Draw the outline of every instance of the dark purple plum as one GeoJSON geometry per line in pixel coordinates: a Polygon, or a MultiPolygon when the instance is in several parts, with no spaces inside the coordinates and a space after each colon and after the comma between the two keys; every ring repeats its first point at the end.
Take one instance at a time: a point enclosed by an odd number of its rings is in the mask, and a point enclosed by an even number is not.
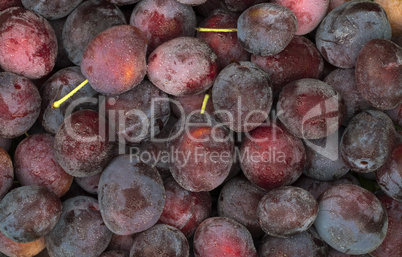
{"type": "Polygon", "coordinates": [[[109,2],[113,4],[119,5],[120,6],[133,4],[138,2],[141,0],[106,0],[109,2]]]}
{"type": "Polygon", "coordinates": [[[150,166],[132,159],[130,155],[120,155],[111,161],[109,165],[104,170],[100,179],[98,189],[98,196],[101,214],[106,226],[114,233],[120,235],[129,235],[146,230],[155,224],[161,216],[165,202],[165,190],[163,186],[163,182],[157,170],[150,166]]]}
{"type": "Polygon", "coordinates": [[[134,235],[118,235],[113,233],[112,238],[108,246],[108,250],[112,251],[117,250],[115,251],[120,251],[129,252],[132,246],[134,241],[133,238],[134,235]]]}
{"type": "Polygon", "coordinates": [[[324,82],[334,88],[341,96],[344,102],[346,109],[346,115],[343,124],[345,125],[357,114],[363,111],[373,108],[364,98],[359,91],[355,82],[355,69],[335,69],[325,77],[324,82]]]}
{"type": "Polygon", "coordinates": [[[38,90],[34,84],[28,79],[22,76],[7,72],[0,72],[0,137],[13,138],[23,135],[34,124],[40,113],[41,98],[38,90]]]}
{"type": "Polygon", "coordinates": [[[323,181],[332,181],[337,179],[343,176],[349,172],[350,168],[345,163],[341,157],[340,150],[340,143],[343,131],[345,130],[341,127],[338,131],[332,134],[327,137],[321,139],[309,140],[304,140],[304,143],[306,151],[306,165],[303,174],[311,178],[323,181]]]}
{"type": "Polygon", "coordinates": [[[80,65],[83,54],[86,47],[92,40],[96,36],[103,31],[114,26],[126,24],[125,17],[119,8],[105,0],[88,0],[83,2],[68,15],[62,33],[63,44],[68,54],[69,59],[76,65],[80,65]]]}
{"type": "Polygon", "coordinates": [[[356,79],[356,85],[362,97],[375,107],[382,110],[392,109],[402,103],[402,48],[389,40],[381,39],[373,39],[364,45],[357,58],[355,75],[356,79]]]}
{"type": "Polygon", "coordinates": [[[26,138],[19,143],[14,155],[15,174],[21,185],[35,185],[42,186],[55,193],[59,198],[66,193],[70,187],[73,180],[72,176],[64,171],[62,167],[57,163],[54,151],[54,137],[49,134],[35,134],[26,138]]]}
{"type": "Polygon", "coordinates": [[[281,5],[273,3],[260,3],[252,6],[243,12],[240,16],[237,23],[237,35],[240,43],[246,50],[253,54],[263,56],[270,56],[280,53],[289,44],[297,29],[297,22],[295,14],[287,8],[281,5]]]}
{"type": "Polygon", "coordinates": [[[35,12],[39,14],[45,18],[50,20],[62,18],[66,16],[76,8],[83,0],[54,0],[50,1],[38,0],[20,0],[25,8],[35,12]]]}
{"type": "Polygon", "coordinates": [[[304,78],[310,78],[319,79],[323,73],[324,65],[324,61],[321,55],[313,43],[307,38],[300,36],[294,36],[286,48],[277,54],[265,57],[257,55],[251,55],[251,61],[263,69],[269,76],[272,83],[274,97],[277,98],[280,92],[285,85],[296,80],[304,78]]]}
{"type": "Polygon", "coordinates": [[[148,59],[148,69],[147,74],[149,79],[153,84],[166,93],[178,96],[195,95],[206,91],[211,87],[218,73],[218,68],[217,57],[209,45],[200,39],[189,37],[178,37],[162,44],[151,53],[148,59]]]}
{"type": "Polygon", "coordinates": [[[324,192],[334,185],[343,184],[353,184],[361,186],[360,185],[360,184],[356,177],[355,177],[349,173],[346,174],[346,175],[333,181],[322,181],[310,178],[304,175],[300,176],[300,178],[294,183],[291,185],[305,189],[313,195],[315,199],[319,199],[319,196],[324,192]]]}
{"type": "Polygon", "coordinates": [[[168,177],[164,182],[166,196],[164,208],[158,223],[170,225],[178,229],[189,239],[194,233],[199,224],[210,216],[212,203],[211,197],[209,192],[191,192],[182,188],[172,177],[168,177]]]}
{"type": "Polygon", "coordinates": [[[340,146],[341,155],[344,161],[350,168],[352,170],[357,172],[366,173],[374,171],[381,167],[386,162],[390,155],[394,144],[395,132],[394,126],[391,120],[387,115],[380,111],[372,110],[367,110],[356,115],[349,123],[342,137],[340,146]]]}
{"type": "Polygon", "coordinates": [[[295,235],[308,230],[313,224],[317,216],[318,210],[318,204],[316,199],[307,191],[301,188],[292,186],[284,186],[282,187],[275,188],[266,193],[259,203],[257,212],[261,227],[268,235],[279,237],[286,237],[295,235]]]}
{"type": "Polygon", "coordinates": [[[401,127],[402,129],[402,104],[399,104],[397,107],[389,110],[385,110],[384,112],[389,116],[395,125],[401,127]]]}
{"type": "Polygon", "coordinates": [[[215,113],[217,117],[224,125],[237,132],[245,132],[253,130],[265,121],[269,114],[273,101],[271,83],[268,74],[252,62],[236,62],[225,67],[219,74],[214,83],[212,90],[212,96],[215,113]]]}
{"type": "Polygon", "coordinates": [[[388,224],[388,220],[386,211],[375,195],[360,186],[348,184],[340,184],[332,187],[323,193],[319,200],[319,211],[314,225],[323,240],[332,247],[341,252],[349,254],[366,254],[376,249],[383,241],[386,235],[388,224]]]}
{"type": "Polygon", "coordinates": [[[22,186],[12,190],[0,201],[0,230],[4,235],[13,240],[20,243],[26,243],[35,241],[46,235],[54,228],[60,217],[62,210],[62,205],[60,200],[54,193],[43,187],[34,185],[30,186],[22,186]]]}
{"type": "Polygon", "coordinates": [[[370,256],[374,257],[393,256],[400,256],[402,252],[402,234],[400,233],[402,229],[402,202],[391,198],[387,196],[387,195],[380,191],[379,193],[375,193],[377,197],[383,205],[387,213],[388,217],[388,227],[387,234],[384,240],[381,245],[374,250],[375,251],[370,252],[370,256]]]}
{"type": "MultiPolygon", "coordinates": [[[[241,61],[250,61],[250,54],[243,48],[238,39],[236,32],[198,32],[197,37],[201,39],[207,43],[213,50],[216,54],[218,58],[218,62],[220,69],[222,69],[231,63],[241,61]]],[[[239,15],[235,13],[221,9],[218,9],[213,12],[199,24],[199,27],[204,28],[237,28],[237,20],[239,15]]]]}
{"type": "Polygon", "coordinates": [[[178,257],[189,257],[189,244],[186,238],[182,232],[176,228],[165,224],[158,224],[145,231],[135,235],[133,245],[130,252],[130,257],[153,257],[157,256],[178,257]]]}
{"type": "Polygon", "coordinates": [[[0,67],[6,71],[21,75],[30,79],[39,79],[50,73],[54,66],[56,61],[58,45],[55,33],[48,21],[41,16],[24,8],[18,7],[12,7],[0,13],[0,67]]]}
{"type": "Polygon", "coordinates": [[[211,257],[227,256],[236,257],[241,257],[245,256],[250,257],[257,257],[257,253],[250,233],[243,225],[231,219],[223,217],[211,217],[200,224],[195,233],[194,240],[194,257],[202,257],[206,256],[211,257]]]}
{"type": "Polygon", "coordinates": [[[62,32],[67,18],[65,16],[65,18],[54,20],[50,20],[49,22],[53,29],[55,33],[57,39],[58,49],[57,57],[55,65],[56,70],[57,69],[66,68],[74,65],[68,57],[68,55],[62,41],[62,32]]]}
{"type": "Polygon", "coordinates": [[[93,198],[85,196],[76,196],[78,197],[71,198],[63,202],[63,210],[59,221],[51,232],[45,236],[46,242],[46,247],[51,257],[74,257],[78,256],[93,257],[98,257],[106,248],[111,239],[112,233],[106,226],[102,219],[97,200],[93,198]]]}
{"type": "Polygon", "coordinates": [[[240,159],[242,170],[245,175],[252,183],[261,188],[267,190],[282,186],[289,185],[296,181],[303,171],[305,164],[305,149],[302,141],[285,130],[283,126],[272,122],[268,124],[264,124],[250,132],[250,133],[242,142],[240,152],[240,159]]]}
{"type": "Polygon", "coordinates": [[[109,141],[108,134],[108,123],[97,112],[90,110],[82,110],[72,114],[66,118],[55,135],[54,148],[56,159],[62,168],[71,175],[77,177],[82,177],[91,176],[101,172],[114,156],[114,143],[109,141]]]}
{"type": "Polygon", "coordinates": [[[326,137],[337,131],[342,124],[346,111],[343,101],[339,93],[326,83],[316,79],[300,79],[286,85],[280,93],[277,105],[277,112],[278,118],[292,134],[300,138],[307,139],[318,139],[326,137]]]}
{"type": "Polygon", "coordinates": [[[232,12],[242,12],[246,10],[248,8],[254,5],[261,3],[266,2],[265,0],[244,0],[240,1],[236,0],[221,0],[223,1],[219,1],[221,7],[232,12]]]}
{"type": "Polygon", "coordinates": [[[316,46],[326,60],[333,65],[340,68],[354,68],[358,54],[365,44],[372,39],[378,38],[391,39],[391,27],[384,10],[379,4],[364,0],[356,0],[345,3],[339,6],[330,12],[321,22],[316,32],[316,46]]]}
{"type": "Polygon", "coordinates": [[[129,253],[125,251],[107,251],[103,253],[98,257],[129,257],[129,253]]]}
{"type": "Polygon", "coordinates": [[[11,188],[13,184],[14,174],[13,163],[9,155],[4,149],[0,147],[0,200],[6,195],[11,188]]]}
{"type": "Polygon", "coordinates": [[[5,138],[0,136],[0,147],[7,152],[10,148],[12,143],[12,139],[8,138],[5,138]]]}
{"type": "Polygon", "coordinates": [[[259,202],[267,192],[257,187],[244,177],[242,176],[237,176],[225,183],[220,192],[217,208],[219,216],[230,218],[240,223],[246,227],[254,238],[261,237],[264,233],[260,225],[257,212],[259,202]]]}
{"type": "Polygon", "coordinates": [[[281,256],[292,257],[327,257],[328,246],[319,236],[315,229],[312,228],[306,231],[289,237],[283,238],[276,237],[267,235],[262,239],[260,246],[258,250],[259,257],[277,257],[281,256]]]}
{"type": "Polygon", "coordinates": [[[160,90],[147,80],[143,80],[139,85],[128,91],[119,95],[107,96],[105,99],[104,111],[106,112],[106,116],[114,126],[118,141],[122,143],[126,141],[133,143],[138,143],[146,139],[152,139],[160,133],[167,121],[170,115],[170,104],[168,96],[166,93],[160,90]]]}
{"type": "Polygon", "coordinates": [[[402,143],[401,143],[394,147],[387,161],[380,168],[375,171],[377,181],[382,190],[389,196],[394,199],[398,201],[402,201],[402,143]]]}
{"type": "Polygon", "coordinates": [[[114,95],[126,92],[138,85],[143,80],[147,70],[146,61],[146,57],[147,41],[143,33],[136,27],[129,25],[119,25],[105,30],[96,36],[87,46],[82,56],[81,67],[82,74],[86,77],[93,88],[98,92],[107,95],[114,95]]]}
{"type": "Polygon", "coordinates": [[[54,135],[66,117],[65,116],[72,112],[80,109],[94,107],[88,100],[78,105],[79,101],[86,97],[95,97],[97,94],[90,85],[87,85],[68,99],[57,109],[51,108],[54,102],[62,98],[74,89],[86,79],[82,74],[79,67],[68,67],[60,70],[51,76],[43,85],[40,91],[42,99],[40,119],[43,128],[49,133],[54,135]]]}
{"type": "MultiPolygon", "coordinates": [[[[206,94],[201,94],[185,96],[171,96],[170,101],[171,99],[171,109],[173,113],[177,118],[181,118],[183,114],[186,116],[195,111],[200,111],[206,94]]],[[[205,112],[213,116],[214,112],[213,99],[210,97],[205,109],[205,112]]]]}
{"type": "Polygon", "coordinates": [[[148,41],[148,46],[147,53],[149,54],[161,44],[177,37],[181,37],[186,36],[190,37],[194,36],[197,22],[195,13],[191,6],[181,4],[180,1],[172,0],[145,0],[139,2],[135,7],[132,12],[130,20],[130,24],[140,29],[144,34],[148,41]]]}

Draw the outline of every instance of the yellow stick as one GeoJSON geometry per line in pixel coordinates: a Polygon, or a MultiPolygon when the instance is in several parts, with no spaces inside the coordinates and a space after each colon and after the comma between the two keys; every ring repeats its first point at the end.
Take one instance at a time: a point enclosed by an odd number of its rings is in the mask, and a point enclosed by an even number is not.
{"type": "Polygon", "coordinates": [[[206,93],[208,94],[205,94],[201,110],[201,112],[199,113],[204,114],[208,101],[210,97],[210,94],[206,93]]]}
{"type": "Polygon", "coordinates": [[[88,83],[88,81],[87,79],[84,81],[78,86],[65,96],[61,99],[57,101],[52,104],[52,108],[55,109],[59,108],[62,103],[64,102],[79,90],[88,83]]]}
{"type": "Polygon", "coordinates": [[[200,32],[237,32],[237,28],[201,28],[197,27],[196,30],[200,32]]]}

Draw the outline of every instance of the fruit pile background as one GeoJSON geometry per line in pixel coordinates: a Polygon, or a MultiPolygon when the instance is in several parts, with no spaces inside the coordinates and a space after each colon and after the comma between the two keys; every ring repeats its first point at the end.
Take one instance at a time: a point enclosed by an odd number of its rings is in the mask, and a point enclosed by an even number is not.
{"type": "Polygon", "coordinates": [[[268,257],[272,256],[323,257],[359,256],[402,257],[402,0],[89,0],[0,0],[0,257],[176,257],[268,257]],[[58,106],[53,105],[80,84],[85,86],[58,106]]]}

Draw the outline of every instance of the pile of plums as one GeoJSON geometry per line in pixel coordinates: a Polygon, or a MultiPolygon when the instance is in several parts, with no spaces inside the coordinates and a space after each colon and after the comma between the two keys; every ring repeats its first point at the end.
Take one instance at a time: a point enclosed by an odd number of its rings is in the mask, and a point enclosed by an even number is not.
{"type": "Polygon", "coordinates": [[[391,257],[402,256],[402,4],[399,0],[123,0],[0,0],[0,257],[266,257],[277,256],[300,257],[352,256],[391,257]],[[79,85],[84,86],[73,95],[68,94],[79,85]]]}

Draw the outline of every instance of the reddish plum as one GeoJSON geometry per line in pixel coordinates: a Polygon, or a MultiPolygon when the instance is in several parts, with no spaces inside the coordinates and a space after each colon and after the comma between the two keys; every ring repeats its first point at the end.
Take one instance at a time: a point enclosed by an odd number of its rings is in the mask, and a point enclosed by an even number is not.
{"type": "Polygon", "coordinates": [[[13,184],[14,175],[13,164],[11,159],[7,152],[2,148],[0,146],[0,200],[6,195],[11,188],[13,184]]]}
{"type": "Polygon", "coordinates": [[[270,77],[273,87],[274,97],[277,98],[280,92],[285,85],[296,80],[304,78],[310,78],[319,79],[323,73],[324,65],[324,61],[321,55],[313,43],[305,37],[295,35],[285,49],[276,55],[263,57],[258,55],[251,55],[251,61],[261,67],[270,77]]]}
{"type": "Polygon", "coordinates": [[[200,39],[189,37],[179,37],[164,43],[154,50],[148,58],[148,77],[153,84],[166,93],[178,96],[192,95],[204,92],[211,87],[218,73],[217,57],[209,45],[200,39]]]}
{"type": "Polygon", "coordinates": [[[252,183],[261,188],[267,190],[282,186],[289,185],[296,181],[303,171],[305,164],[305,149],[302,141],[285,130],[282,125],[278,125],[274,123],[269,123],[261,126],[250,132],[248,136],[242,141],[240,152],[240,160],[242,169],[244,174],[252,183]]]}
{"type": "Polygon", "coordinates": [[[114,143],[109,141],[107,130],[108,126],[104,118],[94,111],[88,110],[84,110],[73,113],[65,119],[63,123],[60,127],[55,136],[54,148],[56,159],[62,168],[68,173],[76,177],[82,177],[91,176],[101,172],[113,157],[114,149],[114,143]]]}
{"type": "Polygon", "coordinates": [[[196,16],[193,9],[189,6],[184,5],[175,0],[145,0],[139,2],[135,7],[131,15],[130,21],[130,25],[136,26],[138,28],[143,32],[148,41],[148,46],[147,53],[149,54],[160,45],[165,42],[178,37],[186,36],[191,37],[195,35],[196,20],[196,16]]]}
{"type": "Polygon", "coordinates": [[[18,74],[31,79],[37,79],[43,77],[51,72],[55,64],[58,50],[57,39],[54,31],[48,21],[39,15],[33,12],[20,7],[12,7],[0,13],[0,66],[6,71],[18,74]]]}
{"type": "Polygon", "coordinates": [[[170,225],[178,229],[188,238],[192,236],[200,223],[210,216],[212,201],[209,192],[191,192],[184,189],[171,177],[164,181],[164,185],[166,194],[166,198],[164,208],[161,216],[158,222],[165,224],[170,225]]]}
{"type": "MultiPolygon", "coordinates": [[[[227,33],[229,32],[198,32],[197,37],[201,39],[207,43],[213,50],[216,54],[218,58],[218,62],[220,69],[222,69],[231,63],[241,61],[247,61],[250,59],[250,55],[241,45],[237,37],[237,33],[233,32],[227,33]]],[[[236,28],[237,26],[238,15],[232,12],[227,11],[220,9],[214,11],[198,25],[203,28],[236,28]]]]}
{"type": "Polygon", "coordinates": [[[195,233],[194,240],[194,253],[195,257],[205,257],[203,256],[214,257],[226,256],[235,257],[241,257],[245,256],[250,257],[257,257],[257,253],[250,233],[243,225],[231,219],[223,217],[212,217],[200,224],[195,233]]]}
{"type": "Polygon", "coordinates": [[[45,249],[45,239],[41,238],[35,241],[27,243],[19,243],[14,241],[10,239],[5,236],[0,232],[0,252],[6,254],[6,257],[31,257],[35,256],[39,253],[44,249],[45,249]]]}
{"type": "Polygon", "coordinates": [[[54,145],[54,137],[49,134],[35,134],[26,138],[18,144],[17,148],[14,155],[15,174],[22,186],[23,185],[35,185],[42,186],[53,192],[59,197],[65,194],[68,190],[73,180],[73,177],[65,172],[61,166],[57,163],[53,147],[54,145]]]}
{"type": "Polygon", "coordinates": [[[34,124],[40,113],[41,98],[38,90],[34,84],[29,79],[12,73],[4,72],[0,72],[0,136],[7,138],[14,138],[22,135],[34,124]]]}
{"type": "Polygon", "coordinates": [[[270,2],[280,4],[290,9],[295,15],[297,19],[297,30],[294,35],[303,35],[309,33],[315,29],[326,15],[329,4],[329,0],[318,0],[320,1],[312,0],[301,0],[297,1],[291,0],[274,0],[270,2]]]}
{"type": "Polygon", "coordinates": [[[374,39],[364,45],[357,58],[355,76],[356,85],[362,97],[375,107],[382,110],[391,109],[402,103],[402,48],[391,41],[383,39],[374,39]]]}

